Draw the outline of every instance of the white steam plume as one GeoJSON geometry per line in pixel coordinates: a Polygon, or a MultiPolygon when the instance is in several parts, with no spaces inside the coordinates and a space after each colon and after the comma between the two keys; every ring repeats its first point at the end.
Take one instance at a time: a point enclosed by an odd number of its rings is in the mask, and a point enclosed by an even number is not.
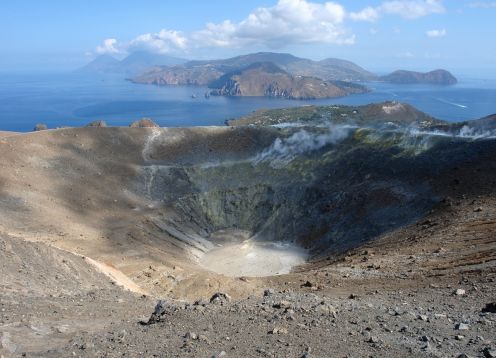
{"type": "Polygon", "coordinates": [[[258,154],[254,160],[255,164],[268,161],[273,168],[281,168],[288,164],[298,156],[304,153],[314,151],[322,148],[330,144],[334,144],[346,138],[355,127],[349,126],[341,126],[329,125],[324,133],[313,133],[304,129],[296,132],[287,138],[277,138],[272,145],[258,154]]]}

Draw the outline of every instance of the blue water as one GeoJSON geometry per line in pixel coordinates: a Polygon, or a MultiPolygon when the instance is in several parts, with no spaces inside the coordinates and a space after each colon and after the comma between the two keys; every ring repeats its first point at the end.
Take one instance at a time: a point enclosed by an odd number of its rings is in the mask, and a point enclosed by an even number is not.
{"type": "Polygon", "coordinates": [[[199,87],[160,87],[134,84],[118,76],[92,76],[76,74],[17,74],[0,74],[0,130],[30,131],[36,123],[45,123],[51,128],[63,126],[81,126],[98,119],[104,120],[110,125],[129,125],[132,121],[145,117],[150,117],[162,126],[224,125],[225,120],[245,115],[261,108],[277,108],[306,105],[341,104],[357,105],[389,100],[406,102],[437,118],[453,121],[479,118],[496,112],[496,80],[461,79],[458,85],[447,87],[419,85],[396,85],[380,83],[368,83],[373,92],[335,99],[304,101],[263,98],[239,98],[211,97],[207,100],[203,95],[208,89],[199,87]],[[197,97],[191,98],[194,93],[197,97]]]}

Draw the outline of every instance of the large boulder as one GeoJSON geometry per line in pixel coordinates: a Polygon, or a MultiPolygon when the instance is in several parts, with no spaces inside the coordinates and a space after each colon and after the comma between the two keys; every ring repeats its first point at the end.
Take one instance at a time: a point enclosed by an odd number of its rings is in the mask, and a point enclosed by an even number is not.
{"type": "Polygon", "coordinates": [[[129,126],[132,128],[150,128],[159,127],[159,125],[158,125],[149,118],[144,118],[142,119],[134,122],[129,126]]]}
{"type": "Polygon", "coordinates": [[[143,320],[139,322],[142,325],[149,325],[157,323],[165,320],[167,315],[172,313],[178,310],[177,306],[171,302],[164,300],[159,300],[156,305],[153,312],[147,321],[143,320]]]}

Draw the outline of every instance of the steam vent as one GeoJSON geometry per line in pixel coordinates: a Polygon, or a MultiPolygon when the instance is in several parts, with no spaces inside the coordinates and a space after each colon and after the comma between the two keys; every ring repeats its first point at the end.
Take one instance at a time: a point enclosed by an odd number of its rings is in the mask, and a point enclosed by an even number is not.
{"type": "MultiPolygon", "coordinates": [[[[42,351],[44,337],[61,333],[72,340],[67,351],[53,343],[53,352],[74,352],[76,356],[97,356],[101,340],[116,348],[138,334],[136,352],[163,352],[161,344],[189,344],[192,356],[210,356],[214,350],[238,357],[239,350],[227,351],[233,342],[226,339],[205,344],[194,335],[210,336],[215,322],[231,322],[226,310],[240,310],[232,335],[241,343],[252,325],[262,325],[264,338],[270,330],[273,344],[289,344],[284,335],[300,329],[307,345],[319,348],[323,338],[311,333],[312,324],[337,332],[360,320],[352,315],[360,313],[370,330],[346,335],[366,346],[376,344],[380,353],[383,331],[400,332],[400,324],[411,327],[416,322],[423,327],[412,333],[412,352],[422,352],[418,335],[435,350],[430,329],[446,330],[446,336],[481,336],[494,343],[495,318],[478,317],[464,322],[461,313],[450,315],[451,305],[472,309],[471,300],[459,302],[454,290],[460,287],[469,292],[494,291],[495,264],[495,228],[496,146],[494,117],[463,123],[448,123],[430,117],[405,104],[388,102],[360,107],[302,107],[294,109],[260,111],[222,127],[162,128],[95,127],[69,128],[18,135],[0,135],[0,203],[2,255],[0,259],[2,307],[21,313],[31,304],[41,312],[52,312],[72,301],[66,317],[81,317],[77,324],[43,318],[43,323],[24,326],[14,317],[2,337],[2,349],[23,346],[23,352],[42,351]],[[476,320],[486,319],[483,333],[453,331],[456,324],[474,325],[476,320]],[[114,338],[98,333],[110,331],[106,316],[121,322],[125,333],[117,329],[114,338]],[[150,320],[138,326],[138,317],[149,316],[157,299],[164,299],[150,320]],[[424,311],[439,297],[446,301],[446,309],[424,311]],[[484,283],[470,284],[471,274],[484,272],[484,283]],[[30,299],[15,303],[13,292],[20,291],[30,299]],[[152,339],[147,328],[164,335],[163,340],[152,339]],[[251,309],[264,306],[263,322],[251,309]],[[401,291],[408,292],[400,301],[389,301],[401,291]],[[143,328],[156,321],[167,323],[143,328]],[[37,297],[50,297],[48,301],[38,301],[37,297]],[[182,332],[170,333],[173,326],[182,332]]],[[[406,349],[400,333],[391,333],[391,356],[402,356],[406,349]]],[[[290,346],[298,356],[309,351],[303,344],[290,346]]]]}

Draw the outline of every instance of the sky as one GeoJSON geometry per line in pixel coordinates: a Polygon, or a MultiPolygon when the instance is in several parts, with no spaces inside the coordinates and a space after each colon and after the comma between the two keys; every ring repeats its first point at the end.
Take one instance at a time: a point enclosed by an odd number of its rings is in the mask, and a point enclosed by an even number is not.
{"type": "Polygon", "coordinates": [[[496,1],[456,0],[342,0],[330,1],[308,0],[257,0],[243,1],[221,0],[200,1],[186,0],[177,1],[155,0],[2,0],[0,4],[0,71],[37,69],[67,70],[76,68],[105,53],[121,59],[133,51],[144,50],[190,59],[222,58],[259,51],[288,52],[298,56],[315,59],[334,57],[350,60],[370,70],[385,72],[399,68],[417,70],[440,68],[456,71],[496,73],[496,26],[496,1]]]}

